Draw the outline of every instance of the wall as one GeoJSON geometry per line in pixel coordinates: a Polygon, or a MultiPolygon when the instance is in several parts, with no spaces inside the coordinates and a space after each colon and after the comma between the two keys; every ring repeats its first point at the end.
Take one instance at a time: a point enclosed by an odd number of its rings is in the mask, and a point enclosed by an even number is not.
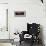
{"type": "MultiPolygon", "coordinates": [[[[45,46],[46,46],[46,29],[44,32],[44,36],[45,46]]],[[[44,0],[45,11],[44,9],[45,12],[45,16],[46,14],[46,0],[44,0]]]]}
{"type": "Polygon", "coordinates": [[[7,0],[0,0],[0,3],[7,3],[9,1],[7,0]]]}
{"type": "MultiPolygon", "coordinates": [[[[29,23],[33,23],[33,22],[40,23],[42,25],[42,28],[43,28],[43,36],[44,36],[44,41],[46,45],[46,37],[45,34],[46,34],[46,16],[45,16],[45,4],[43,4],[40,2],[40,0],[12,0],[11,2],[9,2],[10,5],[9,6],[11,8],[9,9],[9,14],[10,16],[9,16],[9,30],[11,33],[10,33],[11,34],[11,37],[16,30],[18,30],[19,32],[23,30],[27,30],[26,26],[27,26],[27,22],[29,22],[29,23]],[[26,17],[15,17],[14,14],[15,11],[19,11],[20,10],[20,11],[26,11],[26,17]]],[[[45,3],[45,0],[44,0],[45,3]]],[[[12,38],[12,37],[11,38],[12,38]]]]}
{"type": "Polygon", "coordinates": [[[19,31],[26,30],[26,28],[27,22],[31,23],[34,22],[38,23],[42,23],[41,20],[43,20],[44,16],[45,18],[44,14],[43,9],[44,11],[44,7],[40,1],[36,0],[19,0],[15,1],[17,0],[12,0],[12,1],[8,3],[10,4],[9,7],[10,7],[9,10],[9,29],[12,33],[13,32],[16,30],[21,30],[19,31]],[[20,11],[18,10],[22,11],[26,11],[26,17],[15,17],[14,14],[15,11],[20,11]]]}
{"type": "Polygon", "coordinates": [[[30,23],[37,22],[35,23],[40,23],[41,24],[43,29],[44,40],[46,43],[46,36],[45,38],[46,30],[46,22],[45,9],[45,4],[42,4],[40,0],[13,0],[10,2],[9,0],[9,30],[11,33],[10,34],[11,38],[13,38],[13,34],[17,29],[20,33],[22,30],[27,30],[27,22],[30,23]],[[26,17],[15,17],[14,12],[16,11],[20,11],[18,10],[22,11],[26,11],[26,17]]]}
{"type": "MultiPolygon", "coordinates": [[[[6,10],[8,7],[7,6],[9,5],[5,4],[1,4],[2,3],[7,3],[9,1],[5,0],[0,0],[0,24],[0,28],[3,28],[2,32],[0,29],[0,39],[9,39],[9,32],[6,31],[6,19],[7,13],[6,15],[6,10]],[[5,30],[5,31],[4,32],[4,30],[5,30]]],[[[0,46],[12,46],[11,43],[0,43],[0,46]]]]}
{"type": "MultiPolygon", "coordinates": [[[[13,37],[13,33],[17,30],[20,32],[23,30],[27,30],[27,27],[26,29],[27,25],[27,21],[29,23],[37,22],[35,23],[40,23],[41,24],[43,28],[43,32],[45,44],[46,44],[46,35],[45,37],[46,31],[46,22],[45,9],[45,4],[43,5],[40,0],[10,0],[8,1],[9,5],[9,11],[7,12],[9,12],[8,16],[8,20],[9,22],[8,23],[9,27],[8,31],[9,30],[11,38],[15,38],[13,37]],[[25,11],[26,11],[26,17],[15,17],[14,15],[14,11],[20,11],[18,10],[25,11]]],[[[4,0],[0,1],[2,2],[4,0]]],[[[5,3],[5,0],[4,1],[5,3]]],[[[7,2],[7,1],[6,0],[6,2],[7,2]]],[[[45,2],[45,1],[44,0],[44,2],[45,2]]]]}
{"type": "Polygon", "coordinates": [[[1,4],[0,2],[0,39],[8,39],[9,37],[9,32],[5,31],[7,30],[7,13],[8,5],[6,4],[1,4]]]}

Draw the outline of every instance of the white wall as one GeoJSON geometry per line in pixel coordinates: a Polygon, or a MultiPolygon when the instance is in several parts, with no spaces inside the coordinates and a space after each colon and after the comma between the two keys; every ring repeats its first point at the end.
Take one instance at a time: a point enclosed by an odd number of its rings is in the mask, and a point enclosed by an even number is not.
{"type": "MultiPolygon", "coordinates": [[[[29,22],[29,23],[33,23],[33,22],[40,23],[43,26],[43,35],[44,35],[44,41],[46,42],[46,37],[45,37],[45,34],[46,34],[46,16],[45,16],[45,5],[42,4],[40,0],[11,0],[9,1],[9,30],[11,33],[10,33],[11,34],[11,37],[16,30],[18,30],[19,32],[23,30],[27,30],[26,26],[27,27],[27,22],[29,22]],[[15,11],[26,11],[26,17],[15,17],[14,14],[15,11]]],[[[12,38],[12,37],[11,38],[12,38]]]]}
{"type": "Polygon", "coordinates": [[[5,31],[7,30],[7,13],[8,5],[6,4],[0,4],[0,39],[8,39],[9,37],[9,32],[5,31]]]}
{"type": "MultiPolygon", "coordinates": [[[[3,28],[2,32],[0,29],[0,39],[9,39],[9,32],[6,31],[6,19],[7,13],[6,15],[6,10],[8,7],[8,5],[6,4],[1,4],[2,3],[7,3],[7,0],[0,0],[0,23],[0,28],[3,28]]],[[[0,43],[0,46],[12,46],[11,43],[0,43]]]]}
{"type": "Polygon", "coordinates": [[[0,0],[0,3],[7,3],[9,1],[7,0],[0,0]]]}
{"type": "MultiPolygon", "coordinates": [[[[23,30],[27,30],[26,26],[27,28],[27,22],[32,23],[34,22],[39,23],[43,26],[43,32],[45,44],[46,44],[46,35],[45,37],[46,33],[46,22],[45,9],[45,5],[42,4],[40,0],[8,0],[10,1],[6,0],[8,1],[4,0],[5,1],[1,0],[0,2],[4,1],[2,2],[8,2],[9,4],[9,15],[8,13],[9,17],[8,19],[9,23],[8,21],[9,27],[9,29],[11,36],[13,36],[13,34],[17,29],[19,32],[23,30]],[[22,11],[26,11],[26,17],[15,17],[14,15],[14,11],[20,11],[18,10],[22,11]]],[[[12,38],[14,37],[10,37],[12,38]]],[[[44,2],[45,2],[45,1],[44,0],[44,2]]]]}

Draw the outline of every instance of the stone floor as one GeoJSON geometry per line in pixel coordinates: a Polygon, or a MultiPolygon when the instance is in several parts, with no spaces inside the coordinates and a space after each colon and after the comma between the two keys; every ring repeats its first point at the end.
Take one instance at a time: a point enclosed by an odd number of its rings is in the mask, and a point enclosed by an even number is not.
{"type": "MultiPolygon", "coordinates": [[[[31,46],[29,43],[22,42],[22,44],[18,46],[31,46]]],[[[34,44],[33,46],[44,46],[41,44],[35,44],[37,45],[34,44]]]]}
{"type": "Polygon", "coordinates": [[[11,43],[0,43],[0,46],[12,46],[11,43]]]}

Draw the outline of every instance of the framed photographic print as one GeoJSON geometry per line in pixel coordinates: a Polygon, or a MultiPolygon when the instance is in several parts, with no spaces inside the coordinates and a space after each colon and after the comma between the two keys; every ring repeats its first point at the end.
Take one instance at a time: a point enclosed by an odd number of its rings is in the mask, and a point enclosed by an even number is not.
{"type": "Polygon", "coordinates": [[[16,17],[25,17],[26,16],[26,12],[24,11],[15,11],[14,13],[16,17]]]}

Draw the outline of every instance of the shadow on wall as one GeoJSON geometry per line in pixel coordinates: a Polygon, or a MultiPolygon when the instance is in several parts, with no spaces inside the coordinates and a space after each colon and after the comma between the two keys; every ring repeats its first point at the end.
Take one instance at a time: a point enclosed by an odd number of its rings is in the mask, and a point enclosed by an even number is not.
{"type": "Polygon", "coordinates": [[[42,41],[42,46],[45,46],[44,43],[43,31],[43,27],[44,26],[40,25],[40,38],[42,41]]]}

